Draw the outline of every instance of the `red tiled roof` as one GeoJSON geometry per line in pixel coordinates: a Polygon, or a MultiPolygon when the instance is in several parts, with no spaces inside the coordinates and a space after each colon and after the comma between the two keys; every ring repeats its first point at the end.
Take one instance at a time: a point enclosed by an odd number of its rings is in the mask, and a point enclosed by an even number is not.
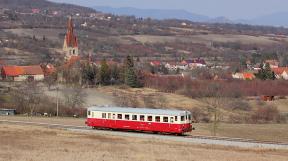
{"type": "Polygon", "coordinates": [[[46,74],[50,74],[55,72],[56,70],[56,69],[52,64],[48,64],[47,66],[46,64],[45,70],[46,74]]]}
{"type": "Polygon", "coordinates": [[[150,63],[151,65],[160,66],[161,64],[161,62],[159,61],[151,61],[150,63]]]}
{"type": "Polygon", "coordinates": [[[3,74],[5,74],[7,76],[16,76],[23,75],[24,73],[24,72],[23,68],[22,68],[18,66],[3,66],[2,69],[3,74]]]}
{"type": "Polygon", "coordinates": [[[272,70],[275,74],[280,75],[285,71],[287,71],[288,73],[288,67],[279,67],[277,68],[272,68],[272,70]]]}
{"type": "Polygon", "coordinates": [[[251,79],[251,80],[255,78],[255,75],[252,73],[243,73],[243,78],[246,79],[251,79]]]}
{"type": "Polygon", "coordinates": [[[39,66],[41,65],[36,65],[32,66],[4,66],[2,67],[3,73],[7,76],[11,76],[28,75],[43,75],[43,72],[41,67],[39,66]]]}
{"type": "Polygon", "coordinates": [[[71,56],[71,58],[65,63],[64,67],[69,67],[76,63],[76,62],[80,60],[80,56],[71,56]]]}
{"type": "Polygon", "coordinates": [[[27,75],[43,75],[44,74],[42,69],[40,65],[34,65],[32,66],[21,66],[24,71],[24,74],[27,75]]]}

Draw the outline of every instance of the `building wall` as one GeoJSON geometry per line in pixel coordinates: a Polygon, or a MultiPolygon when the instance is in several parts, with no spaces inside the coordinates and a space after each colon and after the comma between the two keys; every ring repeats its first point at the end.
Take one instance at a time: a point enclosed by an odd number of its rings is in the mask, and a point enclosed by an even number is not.
{"type": "Polygon", "coordinates": [[[1,110],[0,108],[0,116],[3,115],[1,116],[6,115],[15,115],[15,110],[1,110]]]}
{"type": "Polygon", "coordinates": [[[288,80],[288,74],[285,70],[282,74],[282,76],[284,80],[288,80]]]}
{"type": "Polygon", "coordinates": [[[18,81],[26,81],[30,76],[35,78],[33,79],[36,81],[43,81],[44,79],[44,75],[19,75],[21,76],[13,77],[15,78],[11,80],[18,81]]]}

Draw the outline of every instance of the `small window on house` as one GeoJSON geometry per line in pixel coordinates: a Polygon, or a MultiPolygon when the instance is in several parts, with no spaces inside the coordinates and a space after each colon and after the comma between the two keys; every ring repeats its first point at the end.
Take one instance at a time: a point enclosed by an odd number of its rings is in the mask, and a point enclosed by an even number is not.
{"type": "Polygon", "coordinates": [[[130,115],[129,114],[125,114],[125,120],[129,120],[130,119],[130,115]]]}
{"type": "Polygon", "coordinates": [[[152,116],[148,116],[147,119],[148,121],[152,121],[152,116]]]}
{"type": "Polygon", "coordinates": [[[111,119],[111,113],[108,113],[108,119],[111,119]]]}
{"type": "Polygon", "coordinates": [[[132,120],[137,120],[137,115],[132,115],[132,120]]]}
{"type": "Polygon", "coordinates": [[[178,121],[178,117],[176,115],[175,117],[175,121],[178,121]]]}
{"type": "Polygon", "coordinates": [[[181,121],[185,121],[185,116],[181,116],[181,121]]]}
{"type": "Polygon", "coordinates": [[[117,117],[117,119],[122,119],[122,114],[118,114],[117,117]]]}
{"type": "Polygon", "coordinates": [[[73,54],[75,54],[75,50],[73,50],[73,54]]]}
{"type": "Polygon", "coordinates": [[[168,117],[163,117],[163,122],[168,122],[168,117]]]}
{"type": "Polygon", "coordinates": [[[145,116],[144,115],[140,115],[140,121],[145,121],[145,116]]]}
{"type": "Polygon", "coordinates": [[[155,119],[156,122],[160,122],[160,116],[156,116],[155,119]]]}
{"type": "Polygon", "coordinates": [[[102,113],[102,118],[106,118],[106,113],[102,113]]]}

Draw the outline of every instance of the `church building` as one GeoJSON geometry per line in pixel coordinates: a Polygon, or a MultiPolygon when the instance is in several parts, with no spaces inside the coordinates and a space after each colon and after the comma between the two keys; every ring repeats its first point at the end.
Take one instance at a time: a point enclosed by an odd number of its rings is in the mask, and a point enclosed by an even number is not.
{"type": "Polygon", "coordinates": [[[63,46],[63,50],[65,54],[65,59],[68,60],[73,57],[76,56],[78,57],[79,52],[78,49],[78,42],[77,38],[74,33],[74,31],[73,22],[71,17],[69,17],[67,27],[67,31],[65,37],[63,46]]]}

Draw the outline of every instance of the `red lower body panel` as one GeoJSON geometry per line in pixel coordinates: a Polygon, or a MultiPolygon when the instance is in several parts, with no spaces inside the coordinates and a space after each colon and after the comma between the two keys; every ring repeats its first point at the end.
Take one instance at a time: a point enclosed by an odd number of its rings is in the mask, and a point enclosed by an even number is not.
{"type": "Polygon", "coordinates": [[[181,134],[186,132],[190,132],[192,129],[192,128],[191,124],[178,124],[162,123],[148,122],[134,121],[118,120],[98,119],[92,118],[88,118],[86,121],[87,126],[100,128],[119,129],[131,130],[142,131],[157,132],[170,133],[174,133],[181,134]]]}

